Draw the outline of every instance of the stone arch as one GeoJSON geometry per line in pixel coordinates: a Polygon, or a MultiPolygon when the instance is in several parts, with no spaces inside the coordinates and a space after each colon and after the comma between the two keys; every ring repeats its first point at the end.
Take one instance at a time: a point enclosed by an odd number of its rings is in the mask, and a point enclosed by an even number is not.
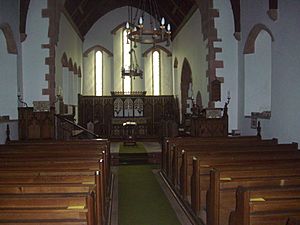
{"type": "Polygon", "coordinates": [[[236,1],[237,0],[230,0],[232,10],[234,21],[234,35],[236,39],[236,40],[240,41],[241,39],[240,34],[241,30],[240,13],[240,0],[236,1]]]}
{"type": "Polygon", "coordinates": [[[0,24],[0,31],[1,29],[4,35],[6,40],[7,52],[11,54],[18,54],[16,42],[14,38],[14,36],[11,28],[9,24],[7,23],[4,23],[0,24]]]}
{"type": "Polygon", "coordinates": [[[78,66],[78,77],[82,77],[81,66],[78,66]]]}
{"type": "Polygon", "coordinates": [[[187,106],[188,92],[190,83],[192,83],[192,71],[190,65],[190,64],[186,58],[185,58],[183,62],[182,70],[181,75],[181,86],[180,84],[181,92],[181,98],[182,114],[182,118],[185,118],[183,117],[186,111],[187,106]]]}
{"type": "Polygon", "coordinates": [[[95,45],[86,50],[83,54],[84,57],[87,57],[90,52],[94,50],[96,51],[98,50],[106,53],[109,57],[113,57],[113,53],[106,48],[100,45],[95,45]]]}
{"type": "Polygon", "coordinates": [[[124,22],[116,26],[111,32],[111,34],[115,35],[118,30],[120,29],[124,29],[126,25],[127,21],[124,22]]]}
{"type": "Polygon", "coordinates": [[[174,68],[177,69],[178,67],[178,61],[177,57],[175,57],[174,62],[174,68]]]}
{"type": "Polygon", "coordinates": [[[262,30],[266,31],[271,37],[272,41],[274,41],[275,40],[273,35],[270,29],[263,24],[257,24],[255,25],[254,25],[249,34],[245,43],[244,50],[244,54],[250,54],[255,52],[255,42],[259,34],[262,30]]]}
{"type": "Polygon", "coordinates": [[[28,11],[30,3],[30,0],[24,0],[20,1],[20,23],[19,27],[20,37],[21,42],[23,42],[26,38],[27,37],[26,30],[26,23],[28,11]]]}
{"type": "Polygon", "coordinates": [[[79,74],[78,73],[77,64],[76,61],[73,66],[74,74],[75,75],[79,74]]]}
{"type": "Polygon", "coordinates": [[[162,51],[166,53],[168,57],[171,57],[172,55],[171,51],[170,51],[166,48],[162,46],[158,45],[154,45],[156,46],[153,46],[149,48],[143,53],[143,57],[145,57],[151,52],[158,51],[162,51]]]}
{"type": "Polygon", "coordinates": [[[62,58],[61,57],[61,62],[63,67],[69,67],[69,64],[67,56],[65,52],[64,51],[62,58]]]}
{"type": "Polygon", "coordinates": [[[68,66],[69,70],[70,71],[74,71],[73,63],[72,58],[69,58],[68,66]]]}
{"type": "Polygon", "coordinates": [[[198,91],[196,97],[196,105],[198,106],[201,111],[203,107],[202,99],[202,96],[200,91],[198,91]]]}

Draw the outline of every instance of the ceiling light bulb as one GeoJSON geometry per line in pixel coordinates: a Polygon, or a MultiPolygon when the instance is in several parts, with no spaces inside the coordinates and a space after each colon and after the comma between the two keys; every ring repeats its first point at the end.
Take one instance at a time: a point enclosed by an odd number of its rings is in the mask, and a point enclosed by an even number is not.
{"type": "Polygon", "coordinates": [[[129,29],[130,28],[129,23],[130,22],[126,22],[126,29],[129,29]]]}
{"type": "Polygon", "coordinates": [[[139,25],[142,25],[143,23],[143,18],[141,16],[139,19],[139,25]]]}
{"type": "Polygon", "coordinates": [[[165,18],[163,16],[161,20],[161,25],[164,26],[165,24],[165,18]]]}
{"type": "Polygon", "coordinates": [[[169,23],[167,26],[167,31],[171,31],[171,27],[169,23]]]}

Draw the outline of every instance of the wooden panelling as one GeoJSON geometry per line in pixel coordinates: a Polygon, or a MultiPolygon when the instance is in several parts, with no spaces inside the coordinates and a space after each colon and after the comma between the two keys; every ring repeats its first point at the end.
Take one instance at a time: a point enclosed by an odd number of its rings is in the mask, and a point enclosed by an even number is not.
{"type": "Polygon", "coordinates": [[[54,119],[55,109],[51,108],[49,112],[34,112],[32,107],[24,107],[22,108],[18,108],[19,118],[19,139],[22,140],[43,139],[54,139],[55,135],[54,130],[54,119]]]}
{"type": "Polygon", "coordinates": [[[177,100],[172,96],[144,96],[140,97],[143,101],[143,116],[129,117],[114,117],[114,99],[121,98],[122,100],[129,99],[135,100],[138,96],[124,95],[120,95],[116,96],[79,96],[78,117],[79,124],[85,128],[88,122],[91,121],[95,124],[95,133],[103,137],[122,138],[123,134],[122,128],[122,124],[117,124],[115,120],[137,121],[137,137],[144,138],[158,138],[164,133],[162,124],[164,120],[171,119],[177,124],[179,120],[179,114],[177,100]],[[139,122],[141,119],[143,122],[139,122]]]}

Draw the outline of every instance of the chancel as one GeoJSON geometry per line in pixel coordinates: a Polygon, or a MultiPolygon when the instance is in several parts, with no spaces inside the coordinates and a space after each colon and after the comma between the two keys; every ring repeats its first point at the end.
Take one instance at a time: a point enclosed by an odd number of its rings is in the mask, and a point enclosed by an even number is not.
{"type": "Polygon", "coordinates": [[[300,154],[298,150],[300,127],[298,116],[300,109],[300,70],[299,63],[300,41],[300,1],[296,0],[97,0],[0,0],[0,224],[53,225],[240,225],[289,225],[300,224],[300,154]]]}

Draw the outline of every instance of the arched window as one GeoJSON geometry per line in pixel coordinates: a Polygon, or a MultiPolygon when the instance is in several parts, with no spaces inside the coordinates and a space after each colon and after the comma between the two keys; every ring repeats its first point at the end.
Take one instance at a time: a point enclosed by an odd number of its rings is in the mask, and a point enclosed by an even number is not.
{"type": "Polygon", "coordinates": [[[159,51],[154,51],[152,54],[152,68],[153,86],[153,95],[160,95],[160,55],[159,51]]]}
{"type": "MultiPolygon", "coordinates": [[[[130,53],[129,53],[131,49],[131,42],[127,37],[127,32],[124,28],[123,35],[123,68],[124,66],[125,70],[129,70],[130,69],[131,61],[130,53]]],[[[123,91],[128,94],[131,92],[131,78],[127,76],[125,76],[125,77],[123,80],[123,91]]]]}
{"type": "Polygon", "coordinates": [[[102,96],[103,94],[103,54],[102,52],[98,50],[95,54],[95,58],[96,64],[95,62],[96,67],[95,74],[95,89],[96,96],[102,96]]]}

